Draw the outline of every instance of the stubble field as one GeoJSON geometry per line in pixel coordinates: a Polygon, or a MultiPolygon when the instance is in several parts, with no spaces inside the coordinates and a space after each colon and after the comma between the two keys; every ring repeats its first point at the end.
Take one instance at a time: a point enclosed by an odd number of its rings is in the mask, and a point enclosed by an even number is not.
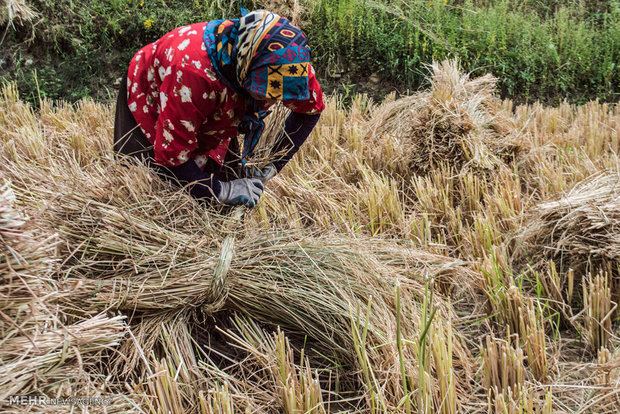
{"type": "MultiPolygon", "coordinates": [[[[378,103],[359,95],[346,107],[338,96],[331,97],[317,128],[292,163],[267,185],[261,201],[255,210],[210,208],[163,182],[143,166],[118,162],[111,152],[113,107],[85,100],[73,105],[43,101],[36,111],[20,100],[13,84],[3,84],[0,100],[0,360],[0,408],[64,413],[68,407],[9,405],[9,396],[106,397],[107,406],[75,407],[88,412],[225,413],[255,412],[472,413],[614,413],[620,405],[620,167],[620,114],[618,106],[593,102],[580,106],[516,106],[497,97],[495,79],[490,75],[474,78],[461,72],[456,61],[445,61],[428,68],[431,87],[414,95],[378,103]]],[[[277,135],[278,125],[274,119],[264,144],[277,135]]]]}

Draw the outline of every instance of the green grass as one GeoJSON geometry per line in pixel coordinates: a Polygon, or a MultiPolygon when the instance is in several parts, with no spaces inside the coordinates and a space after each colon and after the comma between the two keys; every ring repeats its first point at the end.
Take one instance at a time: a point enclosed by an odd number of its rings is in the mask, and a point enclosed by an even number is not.
{"type": "MultiPolygon", "coordinates": [[[[368,91],[381,97],[391,90],[414,90],[424,85],[425,64],[452,56],[459,57],[465,70],[480,74],[491,72],[498,77],[501,95],[523,102],[537,99],[556,104],[566,99],[578,103],[594,99],[616,102],[620,94],[620,0],[581,1],[533,0],[464,1],[458,0],[301,0],[306,10],[302,20],[313,50],[313,61],[327,90],[368,91]],[[374,73],[380,80],[379,85],[367,82],[374,73]]],[[[26,0],[41,15],[38,23],[9,28],[3,46],[3,62],[0,66],[0,79],[17,80],[22,97],[36,103],[38,93],[47,98],[75,100],[85,96],[108,99],[114,95],[115,81],[122,76],[130,59],[138,49],[176,27],[189,23],[239,15],[239,1],[94,0],[87,2],[68,0],[26,0]]],[[[246,8],[259,7],[265,2],[245,1],[246,8]]]]}
{"type": "Polygon", "coordinates": [[[563,2],[562,6],[546,7],[542,1],[519,2],[503,0],[490,2],[420,1],[320,0],[312,13],[312,23],[307,29],[315,47],[315,57],[331,72],[341,73],[355,79],[362,79],[375,72],[403,88],[418,88],[424,80],[423,64],[453,56],[459,57],[465,70],[480,74],[491,72],[500,79],[499,85],[504,96],[522,101],[540,99],[553,103],[566,99],[577,102],[598,98],[602,100],[617,101],[620,88],[620,73],[617,66],[620,59],[620,5],[619,1],[597,2],[600,8],[582,6],[576,2],[563,2]]]}
{"type": "Polygon", "coordinates": [[[36,104],[38,95],[52,99],[76,100],[86,96],[92,96],[99,99],[109,99],[115,96],[115,81],[125,74],[129,61],[138,50],[176,27],[195,22],[236,15],[238,8],[236,4],[224,0],[208,1],[118,0],[94,0],[86,2],[71,0],[27,0],[28,4],[41,15],[36,25],[15,26],[17,30],[9,29],[4,46],[7,50],[5,62],[0,68],[0,79],[17,81],[20,92],[25,99],[36,104]]]}

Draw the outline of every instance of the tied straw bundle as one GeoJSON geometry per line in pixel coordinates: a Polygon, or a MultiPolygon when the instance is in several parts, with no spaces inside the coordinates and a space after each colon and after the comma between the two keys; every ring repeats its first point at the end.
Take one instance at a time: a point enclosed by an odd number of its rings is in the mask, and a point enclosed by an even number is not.
{"type": "Polygon", "coordinates": [[[441,63],[434,62],[430,67],[430,89],[401,99],[386,102],[377,108],[368,123],[370,148],[379,150],[393,147],[389,142],[395,142],[400,151],[391,157],[392,169],[403,176],[418,175],[426,175],[447,162],[459,173],[472,171],[480,174],[502,168],[527,144],[513,133],[514,125],[502,102],[496,95],[496,78],[489,74],[474,79],[460,71],[458,60],[447,60],[441,63]]]}
{"type": "MultiPolygon", "coordinates": [[[[620,258],[620,172],[614,169],[597,173],[576,184],[572,189],[555,201],[540,203],[529,217],[522,231],[513,241],[513,251],[512,260],[514,267],[525,267],[526,258],[538,258],[531,266],[537,270],[546,269],[548,261],[553,261],[560,274],[564,277],[568,275],[569,270],[578,277],[590,271],[594,273],[601,270],[610,268],[615,284],[620,283],[620,270],[614,267],[620,258]]],[[[579,286],[580,279],[575,279],[575,286],[579,286]]]]}
{"type": "Polygon", "coordinates": [[[128,398],[116,396],[98,377],[97,365],[101,360],[101,353],[120,344],[121,339],[125,334],[124,316],[108,317],[102,314],[84,318],[74,318],[65,314],[59,303],[66,299],[52,275],[57,268],[57,237],[53,234],[47,236],[14,208],[15,196],[7,182],[0,187],[0,335],[1,339],[0,356],[0,409],[8,404],[10,396],[30,394],[52,397],[74,395],[79,390],[80,395],[94,397],[110,397],[110,410],[125,410],[135,405],[128,398]]]}

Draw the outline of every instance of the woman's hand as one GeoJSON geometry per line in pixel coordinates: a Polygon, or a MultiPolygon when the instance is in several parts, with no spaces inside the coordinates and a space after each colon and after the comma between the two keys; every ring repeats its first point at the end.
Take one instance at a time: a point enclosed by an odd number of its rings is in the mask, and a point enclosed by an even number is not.
{"type": "Polygon", "coordinates": [[[264,189],[263,182],[257,178],[241,178],[227,182],[220,182],[221,186],[221,190],[217,197],[221,203],[229,205],[244,205],[252,209],[257,203],[264,189]]]}

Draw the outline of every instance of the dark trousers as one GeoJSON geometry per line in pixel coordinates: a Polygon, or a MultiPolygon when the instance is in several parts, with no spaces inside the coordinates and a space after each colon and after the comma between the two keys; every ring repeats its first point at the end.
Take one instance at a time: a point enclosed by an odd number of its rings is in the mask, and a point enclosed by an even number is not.
{"type": "Polygon", "coordinates": [[[154,154],[153,147],[139,127],[128,107],[127,100],[127,80],[124,76],[120,86],[119,94],[117,99],[114,130],[114,151],[120,154],[135,157],[148,164],[154,163],[154,154]]]}
{"type": "MultiPolygon", "coordinates": [[[[153,146],[148,140],[138,125],[129,109],[127,102],[127,80],[124,76],[120,86],[119,94],[117,99],[114,130],[114,151],[120,154],[134,157],[153,168],[164,177],[169,179],[173,179],[174,175],[172,171],[164,167],[155,164],[153,146]]],[[[241,164],[239,144],[237,138],[232,138],[222,167],[210,157],[203,171],[207,174],[213,174],[219,181],[230,181],[242,177],[241,172],[241,164]]]]}

